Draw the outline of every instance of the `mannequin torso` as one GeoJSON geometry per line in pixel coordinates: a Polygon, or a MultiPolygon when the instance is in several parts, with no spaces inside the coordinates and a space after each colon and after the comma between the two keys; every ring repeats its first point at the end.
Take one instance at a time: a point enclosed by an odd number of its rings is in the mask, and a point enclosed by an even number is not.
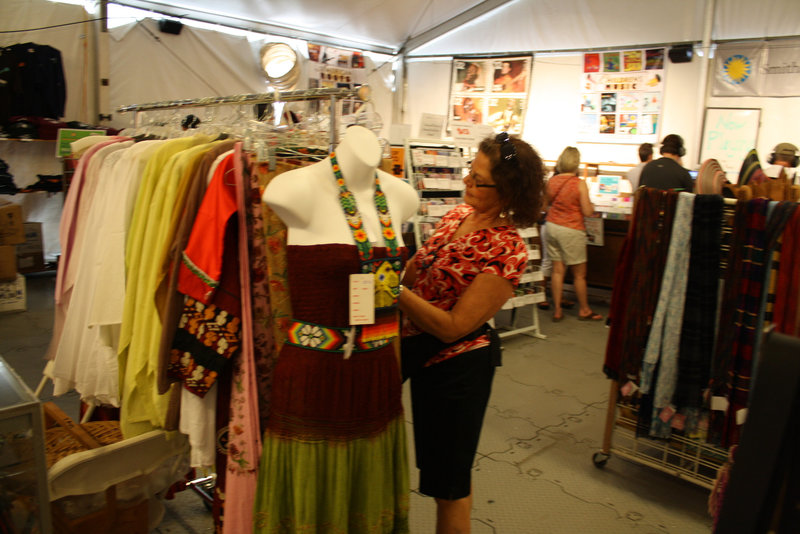
{"type": "MultiPolygon", "coordinates": [[[[309,245],[333,243],[353,244],[354,240],[339,199],[339,189],[333,174],[330,157],[313,165],[284,173],[273,179],[264,192],[263,199],[277,214],[288,228],[288,245],[309,245]]],[[[360,126],[352,126],[347,130],[335,152],[346,186],[353,194],[369,240],[375,246],[384,246],[374,199],[375,185],[375,174],[381,158],[381,148],[378,140],[372,132],[360,126]]],[[[402,245],[401,224],[416,212],[419,200],[413,188],[404,181],[377,169],[381,188],[386,198],[398,244],[402,245]]]]}

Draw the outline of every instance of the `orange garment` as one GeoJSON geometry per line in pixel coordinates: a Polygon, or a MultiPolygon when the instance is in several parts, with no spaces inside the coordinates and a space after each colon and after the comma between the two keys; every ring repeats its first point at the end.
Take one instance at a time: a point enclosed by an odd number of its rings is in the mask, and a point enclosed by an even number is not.
{"type": "Polygon", "coordinates": [[[547,194],[550,204],[546,218],[547,222],[578,230],[585,231],[584,217],[581,209],[579,184],[580,178],[572,174],[559,174],[549,179],[547,183],[547,194]]]}

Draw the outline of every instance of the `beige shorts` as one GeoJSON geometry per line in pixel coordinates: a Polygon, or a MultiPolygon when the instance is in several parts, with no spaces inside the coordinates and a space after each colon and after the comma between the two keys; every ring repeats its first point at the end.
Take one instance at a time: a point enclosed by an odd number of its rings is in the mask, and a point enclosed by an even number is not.
{"type": "Polygon", "coordinates": [[[586,263],[587,259],[586,251],[587,243],[585,231],[565,227],[547,221],[546,240],[546,247],[547,253],[551,261],[556,261],[564,263],[566,265],[573,265],[586,263]]]}

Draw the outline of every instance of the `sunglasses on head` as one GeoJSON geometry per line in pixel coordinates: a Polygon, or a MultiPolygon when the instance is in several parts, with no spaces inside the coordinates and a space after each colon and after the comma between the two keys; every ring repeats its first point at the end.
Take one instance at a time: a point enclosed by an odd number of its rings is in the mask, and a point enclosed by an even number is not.
{"type": "Polygon", "coordinates": [[[513,143],[508,133],[506,132],[500,132],[495,138],[495,142],[500,143],[500,154],[503,161],[509,162],[515,159],[517,155],[517,153],[513,143]]]}

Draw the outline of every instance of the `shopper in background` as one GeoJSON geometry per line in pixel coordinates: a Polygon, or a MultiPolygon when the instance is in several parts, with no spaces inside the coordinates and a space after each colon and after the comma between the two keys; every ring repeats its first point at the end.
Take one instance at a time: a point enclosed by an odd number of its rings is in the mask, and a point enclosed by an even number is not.
{"type": "Polygon", "coordinates": [[[662,157],[647,164],[642,170],[639,185],[664,190],[675,189],[693,193],[694,183],[687,169],[682,166],[682,158],[686,153],[683,140],[679,135],[671,134],[663,138],[660,150],[662,157]]]}
{"type": "Polygon", "coordinates": [[[640,160],[640,163],[626,173],[626,178],[631,184],[633,193],[639,186],[640,176],[644,167],[653,159],[653,145],[650,143],[643,143],[638,147],[638,152],[640,160]]]}
{"type": "Polygon", "coordinates": [[[411,395],[417,465],[420,471],[420,493],[435,498],[437,505],[437,533],[465,533],[470,531],[471,494],[471,471],[494,375],[494,367],[499,364],[499,337],[485,324],[513,294],[528,261],[526,245],[516,229],[533,225],[540,215],[544,168],[541,158],[529,144],[504,132],[497,136],[483,139],[465,181],[464,204],[454,208],[440,222],[434,234],[408,262],[403,284],[411,288],[400,292],[399,306],[406,318],[402,348],[403,377],[411,379],[411,395]]]}
{"type": "Polygon", "coordinates": [[[800,162],[800,156],[798,156],[798,148],[794,145],[790,143],[780,143],[774,149],[767,161],[770,165],[763,169],[764,174],[770,178],[779,178],[783,172],[789,184],[796,184],[796,168],[800,162]]]}
{"type": "Polygon", "coordinates": [[[578,319],[583,320],[602,320],[602,316],[593,312],[588,303],[586,275],[587,268],[586,243],[586,231],[584,218],[593,214],[595,206],[590,202],[587,184],[576,175],[580,164],[580,154],[577,148],[569,146],[563,150],[556,165],[559,173],[548,180],[546,191],[546,199],[548,206],[546,221],[546,241],[547,253],[552,264],[551,283],[551,291],[553,302],[553,321],[557,322],[563,320],[562,300],[563,284],[567,266],[569,266],[573,277],[573,284],[579,305],[578,319]]]}

